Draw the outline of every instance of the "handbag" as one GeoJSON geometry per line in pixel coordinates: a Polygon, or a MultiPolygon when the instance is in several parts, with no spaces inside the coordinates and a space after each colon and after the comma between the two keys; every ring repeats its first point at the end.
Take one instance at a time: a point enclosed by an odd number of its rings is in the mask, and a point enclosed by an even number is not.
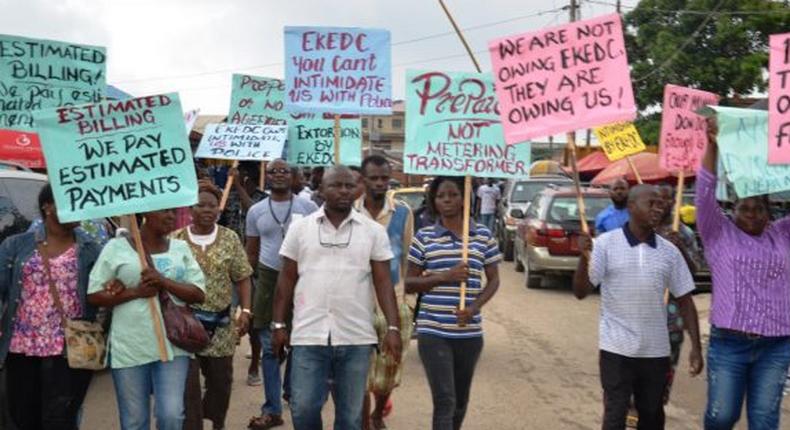
{"type": "Polygon", "coordinates": [[[160,290],[158,297],[159,299],[165,329],[168,340],[174,345],[190,353],[196,353],[206,348],[210,341],[208,334],[201,323],[194,315],[190,307],[185,305],[179,305],[175,303],[166,291],[160,290]]]}
{"type": "Polygon", "coordinates": [[[67,319],[60,296],[51,274],[49,257],[46,256],[40,246],[38,251],[41,256],[48,280],[49,290],[56,308],[60,314],[64,337],[66,356],[69,367],[75,369],[100,370],[106,368],[107,348],[107,337],[101,323],[93,321],[67,319]]]}

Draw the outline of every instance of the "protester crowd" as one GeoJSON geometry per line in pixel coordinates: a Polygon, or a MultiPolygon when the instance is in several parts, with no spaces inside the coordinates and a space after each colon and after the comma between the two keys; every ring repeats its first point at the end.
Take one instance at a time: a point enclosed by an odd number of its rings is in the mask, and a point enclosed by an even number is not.
{"type": "MultiPolygon", "coordinates": [[[[7,386],[14,393],[3,406],[13,426],[21,430],[78,429],[82,406],[94,371],[72,367],[64,346],[72,341],[68,325],[75,320],[100,321],[109,335],[107,361],[115,387],[121,429],[150,429],[152,410],[156,427],[162,430],[197,430],[208,420],[215,429],[225,429],[233,376],[233,357],[242,337],[249,336],[252,352],[247,384],[263,384],[260,413],[251,418],[247,428],[258,430],[283,426],[286,401],[296,430],[324,429],[320,412],[331,395],[335,408],[334,429],[386,429],[385,416],[393,410],[391,394],[400,383],[400,365],[414,330],[433,404],[433,417],[423,428],[461,429],[468,408],[474,372],[484,344],[481,311],[499,289],[499,247],[491,232],[500,190],[491,180],[476,190],[479,223],[469,223],[468,260],[463,258],[465,180],[455,177],[435,177],[426,189],[426,207],[416,216],[405,204],[387,196],[392,169],[385,157],[367,156],[357,171],[341,165],[315,170],[306,182],[302,170],[279,159],[267,163],[264,172],[247,163],[228,172],[234,182],[227,206],[211,174],[201,170],[197,202],[193,207],[142,213],[138,218],[144,256],[138,254],[134,241],[122,229],[111,240],[104,221],[96,229],[59,221],[51,187],[45,186],[38,199],[42,219],[26,233],[7,238],[0,247],[0,293],[5,304],[0,345],[7,386]],[[206,337],[198,346],[173,341],[163,322],[173,307],[188,307],[206,337]],[[417,310],[406,304],[410,294],[419,295],[417,310]],[[267,190],[258,188],[263,173],[267,190]]],[[[708,405],[703,417],[705,429],[733,429],[745,400],[749,429],[778,429],[783,387],[790,359],[790,218],[770,221],[768,199],[759,196],[736,201],[732,218],[725,215],[716,203],[716,143],[709,145],[696,184],[697,225],[704,247],[704,258],[689,228],[672,229],[674,189],[616,181],[611,186],[612,206],[599,214],[593,234],[580,236],[582,255],[572,283],[575,295],[581,300],[597,288],[601,294],[599,337],[604,429],[623,429],[630,417],[642,430],[665,428],[664,410],[687,331],[690,374],[699,375],[708,363],[708,405]],[[691,274],[705,257],[713,278],[710,344],[704,361],[691,274]]]]}

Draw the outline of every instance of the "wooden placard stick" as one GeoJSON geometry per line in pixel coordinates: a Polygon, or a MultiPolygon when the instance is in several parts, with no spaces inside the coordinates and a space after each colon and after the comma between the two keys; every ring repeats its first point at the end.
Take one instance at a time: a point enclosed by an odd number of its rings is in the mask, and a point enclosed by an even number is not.
{"type": "Polygon", "coordinates": [[[258,185],[259,190],[264,191],[265,191],[266,177],[266,168],[267,164],[264,160],[260,164],[259,184],[258,185]]]}
{"type": "Polygon", "coordinates": [[[341,134],[341,128],[340,115],[335,114],[334,117],[334,133],[333,131],[334,139],[334,159],[336,166],[341,164],[340,156],[341,134]]]}
{"type": "MultiPolygon", "coordinates": [[[[164,336],[160,314],[158,310],[157,301],[157,297],[149,297],[148,302],[158,346],[159,355],[162,362],[168,362],[168,354],[164,336]]],[[[128,215],[131,233],[139,259],[140,264],[143,269],[148,268],[148,263],[137,220],[135,215],[128,215]]]]}
{"type": "MultiPolygon", "coordinates": [[[[233,185],[234,177],[235,176],[229,175],[226,182],[220,202],[219,209],[221,213],[225,209],[230,192],[233,185]]],[[[234,169],[238,168],[239,164],[239,160],[234,160],[232,167],[234,169]]]]}
{"type": "Polygon", "coordinates": [[[685,172],[684,170],[680,170],[678,178],[678,183],[676,191],[675,200],[675,204],[673,218],[672,229],[674,232],[678,232],[680,227],[680,211],[682,204],[682,198],[684,186],[685,172]]]}
{"type": "Polygon", "coordinates": [[[631,156],[627,156],[625,157],[629,166],[634,174],[638,184],[643,184],[643,181],[635,165],[632,160],[631,156]]]}
{"type": "Polygon", "coordinates": [[[581,192],[581,188],[578,168],[577,165],[577,159],[575,137],[575,132],[570,132],[566,134],[568,150],[569,150],[574,182],[574,186],[576,193],[581,226],[582,231],[586,234],[590,233],[586,217],[586,212],[584,200],[581,192]]]}

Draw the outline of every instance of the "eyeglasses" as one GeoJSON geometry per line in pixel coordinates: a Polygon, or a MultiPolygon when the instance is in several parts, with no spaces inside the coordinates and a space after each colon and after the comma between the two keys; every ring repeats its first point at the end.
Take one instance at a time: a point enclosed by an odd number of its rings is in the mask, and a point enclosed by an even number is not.
{"type": "Polygon", "coordinates": [[[273,175],[276,174],[289,174],[291,170],[284,168],[274,168],[272,169],[268,169],[266,170],[267,174],[273,175]]]}
{"type": "Polygon", "coordinates": [[[350,222],[349,234],[347,240],[344,242],[337,243],[329,242],[324,242],[322,238],[323,220],[322,218],[319,222],[318,236],[320,245],[325,248],[333,248],[344,249],[349,247],[350,243],[353,233],[353,222],[350,222]]]}

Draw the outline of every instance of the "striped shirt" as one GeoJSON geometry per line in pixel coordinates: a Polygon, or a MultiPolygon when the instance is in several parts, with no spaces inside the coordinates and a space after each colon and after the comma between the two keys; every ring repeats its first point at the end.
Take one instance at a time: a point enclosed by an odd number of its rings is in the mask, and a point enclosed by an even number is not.
{"type": "Polygon", "coordinates": [[[590,282],[601,289],[601,314],[599,326],[599,346],[601,350],[632,358],[649,358],[670,357],[670,347],[667,325],[667,311],[664,301],[664,292],[667,287],[675,297],[681,297],[693,291],[694,285],[691,274],[679,250],[667,240],[654,234],[646,242],[641,242],[631,233],[627,224],[620,229],[605,233],[595,239],[589,267],[590,282]]]}
{"type": "MultiPolygon", "coordinates": [[[[478,312],[465,327],[459,327],[454,312],[460,305],[460,282],[437,286],[422,295],[417,320],[417,333],[453,338],[468,338],[482,336],[481,316],[478,312]]],[[[449,270],[462,262],[462,239],[437,222],[418,231],[414,237],[409,252],[409,261],[429,272],[439,272],[449,270]]],[[[502,258],[496,241],[486,227],[480,224],[472,224],[470,228],[468,265],[469,269],[465,302],[467,306],[471,305],[482,291],[482,278],[486,266],[498,263],[502,258]]]]}
{"type": "Polygon", "coordinates": [[[711,270],[713,289],[710,322],[717,327],[766,336],[790,336],[790,216],[768,224],[760,236],[752,236],[742,231],[722,212],[715,198],[716,176],[702,167],[697,174],[695,203],[697,207],[697,225],[704,247],[705,256],[711,270]]]}

